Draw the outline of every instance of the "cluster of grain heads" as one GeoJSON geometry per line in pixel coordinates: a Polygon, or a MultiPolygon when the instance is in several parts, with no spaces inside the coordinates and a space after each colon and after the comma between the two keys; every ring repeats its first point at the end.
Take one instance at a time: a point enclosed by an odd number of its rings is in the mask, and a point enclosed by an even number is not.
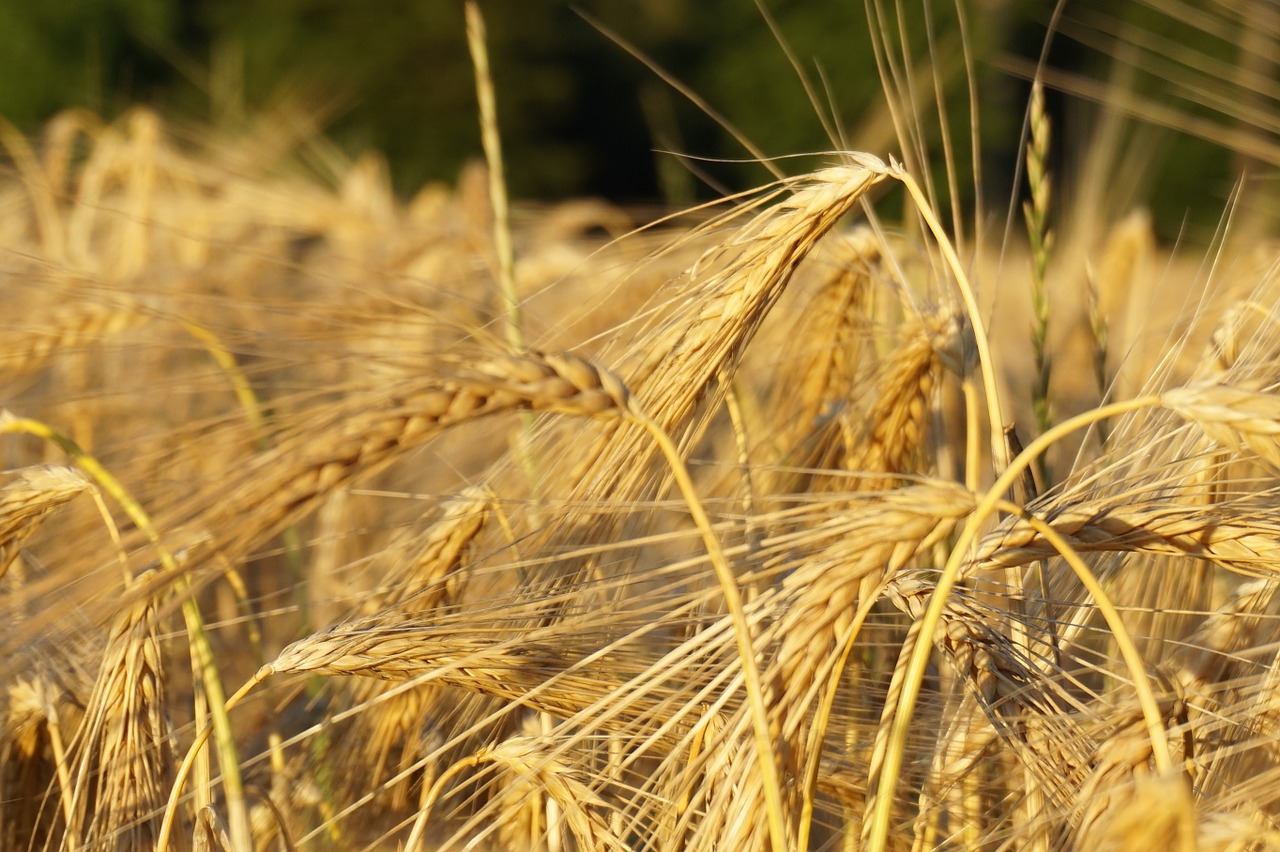
{"type": "MultiPolygon", "coordinates": [[[[781,848],[808,835],[798,812],[812,807],[825,720],[813,728],[810,714],[829,715],[832,695],[827,685],[839,681],[836,651],[847,653],[859,634],[852,608],[872,606],[878,581],[946,537],[972,504],[967,492],[939,491],[948,508],[910,508],[918,490],[881,493],[867,516],[874,529],[885,529],[885,499],[911,516],[883,540],[871,528],[848,531],[856,549],[842,558],[837,551],[795,562],[795,575],[814,582],[790,584],[750,609],[742,603],[734,577],[668,433],[679,430],[689,442],[706,427],[693,418],[707,391],[735,369],[747,344],[806,253],[887,169],[872,162],[812,175],[789,199],[760,215],[693,269],[695,315],[683,311],[643,339],[644,362],[631,372],[643,409],[622,382],[576,358],[530,353],[485,359],[453,371],[452,378],[396,397],[373,413],[344,420],[341,430],[361,446],[338,451],[330,444],[285,442],[276,457],[288,463],[262,462],[265,481],[237,497],[259,508],[279,504],[282,511],[262,513],[273,524],[409,444],[400,435],[419,437],[488,413],[522,408],[580,415],[621,415],[645,430],[609,430],[584,458],[592,463],[570,486],[571,494],[625,505],[641,497],[649,466],[635,463],[658,449],[665,453],[707,549],[728,614],[695,637],[727,652],[726,637],[734,636],[736,666],[748,700],[734,707],[721,734],[704,744],[689,771],[709,782],[698,790],[699,811],[683,808],[674,816],[685,839],[698,849],[724,842],[781,848]],[[758,672],[760,644],[775,644],[773,669],[758,672]],[[777,621],[757,638],[753,620],[777,621]],[[865,570],[844,572],[850,558],[866,563],[865,570]]],[[[475,640],[413,622],[411,600],[371,618],[347,623],[291,645],[264,672],[351,674],[451,685],[571,718],[627,688],[625,681],[588,682],[575,673],[588,657],[552,649],[567,627],[552,605],[520,640],[475,640]]],[[[846,464],[883,477],[863,484],[868,489],[892,487],[919,450],[939,364],[961,349],[964,322],[945,312],[928,319],[885,364],[866,430],[846,436],[846,464]]],[[[642,718],[661,726],[664,711],[641,698],[618,717],[633,734],[642,718]]],[[[573,574],[540,591],[554,602],[573,574]]],[[[668,819],[640,802],[634,818],[668,819]]],[[[543,546],[555,551],[554,534],[543,546]]]]}
{"type": "MultiPolygon", "coordinates": [[[[737,635],[738,657],[754,673],[756,652],[732,575],[663,422],[682,429],[711,382],[733,364],[805,254],[880,176],[878,171],[858,166],[819,173],[782,204],[758,217],[720,250],[730,260],[707,259],[721,268],[698,285],[704,296],[694,303],[705,320],[683,316],[657,331],[644,348],[648,357],[638,372],[650,403],[642,413],[625,386],[610,374],[571,356],[530,353],[479,360],[453,371],[453,378],[400,395],[390,404],[342,416],[341,433],[351,436],[351,446],[334,447],[331,429],[316,429],[329,440],[287,440],[254,467],[264,475],[231,496],[236,505],[254,505],[259,521],[256,539],[360,471],[367,472],[420,437],[484,414],[521,408],[581,415],[622,415],[643,425],[649,437],[638,447],[631,431],[612,432],[602,459],[579,485],[599,494],[599,472],[632,482],[608,493],[624,504],[635,497],[645,467],[627,456],[649,455],[654,444],[665,453],[707,546],[737,635]]],[[[398,616],[390,623],[356,622],[296,643],[278,657],[269,670],[361,674],[383,677],[426,677],[564,713],[581,709],[581,694],[568,707],[540,685],[563,676],[571,661],[553,653],[542,666],[532,664],[536,643],[475,643],[452,636],[431,640],[398,616]]],[[[747,674],[758,771],[742,778],[756,797],[763,787],[776,844],[783,842],[777,780],[769,777],[773,751],[757,673],[747,674]]],[[[600,695],[599,684],[584,693],[600,695]]],[[[556,623],[546,625],[555,636],[556,623]]]]}
{"type": "MultiPolygon", "coordinates": [[[[1004,802],[998,809],[985,812],[980,818],[990,827],[1005,821],[1015,825],[1021,820],[1020,837],[1039,837],[1054,849],[1066,843],[1086,842],[1098,820],[1128,806],[1133,784],[1162,763],[1155,755],[1146,713],[1131,692],[1108,695],[1090,691],[1086,648],[1058,647],[1056,657],[1029,652],[1011,637],[1009,610],[985,603],[973,594],[956,590],[947,598],[933,642],[986,717],[997,742],[1019,762],[1025,781],[1009,775],[1000,783],[1013,785],[1002,795],[989,789],[986,794],[1004,802]],[[1030,821],[1020,807],[1029,799],[1036,803],[1030,821]]],[[[935,585],[927,575],[907,574],[888,583],[889,599],[918,620],[935,585]]],[[[1163,730],[1172,731],[1185,720],[1185,706],[1174,693],[1162,694],[1157,707],[1163,730]]],[[[948,760],[953,784],[982,769],[970,750],[969,760],[948,760]]],[[[903,798],[894,805],[895,812],[907,812],[912,803],[903,798]]],[[[941,752],[952,744],[944,736],[935,747],[941,752]]],[[[868,826],[877,799],[868,801],[868,826]]],[[[891,691],[888,707],[893,707],[896,694],[891,691]]]]}
{"type": "MultiPolygon", "coordinates": [[[[1073,544],[1085,551],[1180,553],[1246,571],[1269,570],[1272,563],[1266,526],[1274,514],[1266,497],[1251,502],[1255,510],[1243,523],[1230,518],[1233,506],[1219,502],[1210,506],[1223,512],[1210,517],[1200,500],[1180,511],[1164,503],[1147,508],[1116,500],[1104,511],[1069,491],[1042,518],[1009,503],[1013,518],[966,567],[965,555],[987,513],[1000,501],[997,495],[1055,439],[1100,417],[1164,406],[1197,425],[1239,455],[1247,448],[1265,459],[1275,452],[1275,397],[1221,384],[1189,386],[1095,410],[1053,428],[1024,451],[988,492],[966,524],[937,583],[925,579],[907,595],[899,578],[890,581],[891,596],[913,616],[912,631],[920,635],[905,643],[894,678],[902,696],[890,691],[877,750],[885,762],[871,761],[872,795],[868,797],[864,839],[883,844],[897,812],[908,805],[894,802],[907,730],[904,721],[914,712],[928,649],[942,649],[994,723],[999,705],[1009,700],[999,687],[1002,680],[1018,685],[1017,701],[1026,701],[1036,683],[1046,696],[1018,709],[1018,722],[1003,739],[1036,783],[1027,793],[1036,799],[1032,813],[1056,814],[1062,830],[1084,839],[1123,796],[1099,792],[1127,788],[1153,764],[1159,775],[1173,772],[1170,729],[1186,718],[1180,699],[1155,696],[1147,666],[1113,601],[1073,544]],[[1113,725],[1084,724],[1115,698],[1098,692],[1088,702],[1070,698],[1058,683],[1061,666],[1070,672],[1093,652],[1080,644],[1079,629],[1088,615],[1067,608],[1061,636],[1038,627],[1059,622],[1046,600],[1034,608],[1035,622],[1015,599],[1007,609],[969,615],[956,582],[963,576],[985,577],[983,559],[1018,565],[1060,554],[1087,593],[1085,611],[1094,608],[1103,617],[1135,690],[1127,697],[1135,723],[1119,724],[1124,714],[1109,710],[1113,725]],[[1059,742],[1082,743],[1096,743],[1073,756],[1057,752],[1059,742]],[[1021,525],[1023,542],[1037,541],[1041,549],[1033,555],[1008,535],[1021,525]],[[1026,737],[1035,728],[1027,719],[1058,729],[1051,736],[1026,737]],[[992,635],[992,626],[1003,623],[1006,630],[992,635]],[[1062,773],[1063,766],[1075,766],[1078,774],[1062,773]],[[924,589],[928,600],[912,604],[924,589]]],[[[1019,573],[1004,574],[1022,586],[1019,573]]],[[[1195,750],[1189,746],[1183,758],[1190,760],[1195,750]]]]}
{"type": "MultiPolygon", "coordinates": [[[[278,838],[283,844],[732,849],[829,847],[1108,848],[1269,840],[1280,711],[1275,694],[1278,423],[1274,302],[1262,290],[1227,313],[1199,365],[1168,359],[1152,389],[1057,424],[1006,471],[999,450],[985,456],[968,353],[980,349],[993,434],[1002,424],[993,363],[961,262],[926,206],[918,208],[933,241],[907,250],[896,226],[841,229],[879,182],[900,179],[917,205],[923,193],[899,166],[852,154],[843,165],[777,183],[688,234],[650,267],[666,284],[644,310],[599,284],[604,267],[639,265],[638,255],[602,254],[596,268],[538,292],[522,246],[515,278],[534,349],[486,344],[484,259],[458,253],[491,217],[481,206],[460,238],[454,197],[424,194],[403,217],[376,157],[335,175],[338,192],[248,180],[260,151],[234,177],[173,150],[153,117],[141,112],[114,129],[64,115],[38,152],[7,136],[33,222],[11,256],[43,250],[75,273],[20,293],[31,322],[6,330],[0,360],[25,412],[62,424],[45,384],[75,387],[102,458],[142,499],[98,481],[131,518],[117,549],[109,527],[61,536],[55,508],[94,486],[74,469],[25,466],[0,481],[0,573],[13,564],[74,589],[158,556],[162,566],[90,608],[69,603],[86,624],[44,625],[42,643],[67,647],[9,683],[1,745],[0,846],[152,846],[178,833],[211,850],[278,838]],[[230,779],[219,788],[210,761],[186,780],[202,742],[175,776],[167,711],[177,710],[177,740],[209,726],[189,691],[232,707],[270,675],[261,706],[323,675],[324,699],[292,701],[297,717],[246,740],[250,708],[219,733],[224,776],[236,761],[266,793],[253,824],[230,779]],[[1098,464],[1079,463],[1060,486],[1024,506],[1008,501],[1010,480],[1069,432],[1124,415],[1098,464]],[[170,343],[193,353],[163,366],[190,406],[147,403],[147,369],[99,394],[85,348],[121,363],[170,360],[170,343]],[[522,417],[522,450],[503,456],[472,436],[518,412],[572,417],[522,417]],[[145,296],[148,269],[189,269],[203,263],[159,302],[145,296]],[[939,405],[948,367],[961,376],[966,422],[939,405]],[[318,633],[290,606],[316,600],[341,620],[318,633]],[[212,698],[217,676],[240,676],[259,674],[230,701],[212,698]],[[186,529],[208,534],[184,562],[173,546],[186,529]],[[588,340],[611,370],[559,350],[588,340]],[[556,324],[595,301],[610,320],[556,324]],[[139,341],[128,332],[143,320],[174,334],[139,341]],[[198,658],[190,676],[173,664],[189,639],[198,658]],[[97,648],[56,641],[80,631],[102,637],[97,648]],[[322,560],[346,585],[316,582],[322,560]],[[208,631],[199,607],[224,604],[208,631]]],[[[1102,263],[1096,323],[1114,330],[1111,348],[1134,339],[1115,300],[1136,261],[1102,263]]],[[[1039,179],[1032,238],[1044,240],[1047,184],[1039,179]]],[[[88,471],[94,459],[26,420],[88,471]]],[[[1097,375],[1120,368],[1097,334],[1097,375]]]]}

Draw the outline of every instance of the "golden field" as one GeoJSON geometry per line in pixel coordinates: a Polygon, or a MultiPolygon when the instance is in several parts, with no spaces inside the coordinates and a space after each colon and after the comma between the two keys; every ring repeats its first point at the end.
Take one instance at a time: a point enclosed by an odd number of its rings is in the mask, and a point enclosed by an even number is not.
{"type": "Polygon", "coordinates": [[[1280,846],[1280,707],[1276,700],[1280,546],[1279,246],[1264,217],[1236,216],[1206,250],[1158,244],[1144,212],[1104,204],[1108,159],[1053,207],[1046,114],[1030,110],[1028,226],[974,228],[942,203],[914,157],[833,152],[825,168],[644,226],[603,201],[517,207],[507,230],[499,181],[478,164],[456,183],[397,199],[378,156],[345,160],[300,115],[282,109],[235,136],[186,132],[139,108],[113,124],[68,111],[33,138],[3,130],[11,170],[0,180],[0,402],[0,555],[4,684],[0,748],[0,846],[16,849],[250,848],[581,849],[1260,849],[1280,846]],[[893,221],[875,213],[888,199],[907,211],[893,221]]]}

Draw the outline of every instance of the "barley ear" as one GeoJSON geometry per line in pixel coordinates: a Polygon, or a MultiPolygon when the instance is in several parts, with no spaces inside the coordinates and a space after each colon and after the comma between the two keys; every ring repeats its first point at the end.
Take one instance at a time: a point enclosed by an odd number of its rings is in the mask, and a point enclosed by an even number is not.
{"type": "Polygon", "coordinates": [[[1037,438],[1002,472],[971,513],[955,543],[929,598],[928,606],[912,626],[916,633],[915,640],[904,645],[903,653],[911,655],[903,670],[905,678],[899,705],[893,715],[889,743],[883,765],[876,781],[876,806],[864,832],[865,838],[877,848],[883,848],[890,830],[893,796],[902,764],[905,745],[914,711],[931,653],[933,634],[940,624],[949,595],[959,579],[966,556],[981,527],[992,514],[1012,485],[1046,448],[1065,436],[1101,420],[1161,404],[1161,397],[1147,396],[1094,409],[1058,424],[1037,438]]]}
{"type": "Polygon", "coordinates": [[[1238,452],[1252,451],[1275,469],[1280,471],[1280,395],[1250,390],[1239,386],[1207,381],[1165,391],[1160,397],[1163,405],[1201,428],[1207,436],[1225,448],[1238,452]]]}
{"type": "Polygon", "coordinates": [[[67,828],[73,845],[101,843],[113,837],[120,826],[129,826],[127,836],[117,841],[130,848],[149,848],[154,844],[157,832],[156,820],[169,785],[172,761],[169,749],[172,735],[167,722],[165,680],[158,641],[155,609],[151,601],[145,598],[127,609],[112,628],[96,682],[89,698],[76,749],[76,793],[73,817],[67,828]]]}
{"type": "MultiPolygon", "coordinates": [[[[206,697],[218,732],[217,740],[224,787],[232,815],[232,830],[239,843],[249,843],[248,819],[243,804],[243,793],[234,737],[226,710],[225,694],[213,652],[204,628],[204,620],[190,588],[190,584],[173,553],[166,546],[148,514],[123,485],[92,456],[79,447],[73,440],[39,421],[18,417],[0,409],[0,433],[26,433],[40,438],[61,448],[83,472],[87,474],[122,507],[136,525],[159,551],[163,567],[177,588],[191,649],[193,673],[203,688],[203,693],[196,691],[198,701],[206,697]]],[[[197,704],[197,719],[202,715],[197,704]]]]}
{"type": "Polygon", "coordinates": [[[406,846],[411,849],[420,847],[429,813],[440,796],[446,783],[465,769],[487,764],[494,764],[509,773],[519,785],[526,784],[555,801],[579,848],[586,850],[622,850],[629,847],[612,833],[605,814],[608,807],[602,798],[587,782],[589,777],[580,769],[564,763],[539,737],[515,736],[493,746],[486,747],[460,761],[441,774],[429,792],[406,846]]]}

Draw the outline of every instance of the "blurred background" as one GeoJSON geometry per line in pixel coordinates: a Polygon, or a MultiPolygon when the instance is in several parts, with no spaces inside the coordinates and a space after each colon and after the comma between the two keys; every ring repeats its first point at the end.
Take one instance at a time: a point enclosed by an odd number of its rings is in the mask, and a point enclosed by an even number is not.
{"type": "MultiPolygon", "coordinates": [[[[687,87],[770,157],[823,151],[841,144],[883,155],[899,151],[885,104],[866,7],[862,0],[767,0],[762,4],[808,77],[813,94],[830,116],[826,129],[764,13],[750,0],[483,0],[511,193],[528,201],[596,195],[621,204],[683,205],[767,180],[762,168],[706,161],[749,156],[733,136],[646,66],[636,52],[687,87]]],[[[135,104],[149,104],[180,128],[232,131],[266,109],[302,108],[349,157],[375,149],[386,156],[396,191],[408,195],[430,181],[455,182],[465,161],[480,156],[472,67],[467,50],[461,0],[386,0],[374,4],[335,0],[0,0],[0,115],[29,135],[60,110],[80,106],[109,119],[135,104]]],[[[1134,198],[1152,206],[1158,234],[1169,239],[1191,228],[1213,228],[1243,168],[1274,198],[1278,161],[1276,65],[1280,7],[1274,0],[1078,0],[1067,4],[1050,52],[1050,112],[1055,121],[1054,171],[1064,175],[1082,167],[1070,159],[1100,120],[1097,101],[1134,119],[1143,152],[1126,175],[1134,198]]],[[[979,82],[982,188],[994,198],[1009,195],[1031,71],[1044,43],[1054,4],[1040,0],[974,0],[961,21],[950,1],[908,0],[887,11],[888,40],[935,75],[949,108],[952,137],[969,138],[964,41],[979,82]]],[[[937,135],[937,99],[925,91],[920,99],[924,125],[937,135]]],[[[783,166],[794,173],[818,164],[812,157],[783,166]]]]}

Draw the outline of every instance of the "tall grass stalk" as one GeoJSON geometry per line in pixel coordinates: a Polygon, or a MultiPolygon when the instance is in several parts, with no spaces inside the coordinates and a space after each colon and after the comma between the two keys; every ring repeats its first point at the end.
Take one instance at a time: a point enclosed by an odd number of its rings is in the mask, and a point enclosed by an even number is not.
{"type": "MultiPolygon", "coordinates": [[[[1029,109],[1030,139],[1026,148],[1026,175],[1031,198],[1022,205],[1030,243],[1032,269],[1030,275],[1033,319],[1031,335],[1034,364],[1034,376],[1031,398],[1039,434],[1047,431],[1053,423],[1049,392],[1052,367],[1048,346],[1050,311],[1047,277],[1054,236],[1048,226],[1052,185],[1047,165],[1050,142],[1050,121],[1045,109],[1043,84],[1038,80],[1033,83],[1029,109]]],[[[1035,462],[1042,488],[1047,489],[1051,484],[1046,458],[1042,456],[1035,462]]]]}
{"type": "Polygon", "coordinates": [[[477,0],[468,0],[465,5],[467,43],[475,70],[476,92],[478,100],[482,143],[487,165],[487,178],[492,215],[492,232],[497,271],[505,318],[504,326],[508,342],[514,351],[522,351],[525,347],[520,301],[515,279],[515,263],[510,221],[510,211],[494,89],[490,68],[483,14],[477,0]]]}

